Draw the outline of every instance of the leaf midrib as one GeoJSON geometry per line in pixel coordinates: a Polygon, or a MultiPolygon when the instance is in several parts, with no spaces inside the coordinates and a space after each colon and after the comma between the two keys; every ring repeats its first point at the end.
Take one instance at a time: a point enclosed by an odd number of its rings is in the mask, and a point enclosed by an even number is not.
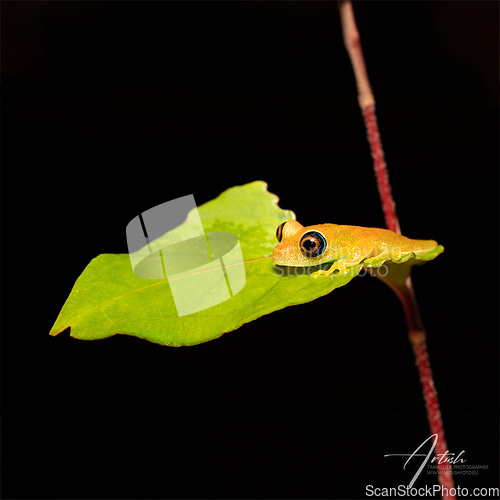
{"type": "MultiPolygon", "coordinates": [[[[70,321],[83,315],[94,309],[114,300],[121,298],[129,294],[135,293],[157,285],[161,285],[166,283],[170,280],[159,280],[152,284],[131,290],[94,305],[76,314],[68,322],[67,326],[54,333],[51,331],[51,335],[56,335],[72,325],[68,323],[70,321]]],[[[225,268],[256,261],[272,258],[273,255],[236,262],[223,267],[225,268]]],[[[172,280],[179,279],[185,277],[212,271],[223,268],[220,266],[206,270],[194,272],[173,278],[172,280]]],[[[56,320],[55,324],[56,324],[63,311],[61,310],[56,320]]],[[[73,289],[70,294],[70,298],[73,294],[73,289]]]]}

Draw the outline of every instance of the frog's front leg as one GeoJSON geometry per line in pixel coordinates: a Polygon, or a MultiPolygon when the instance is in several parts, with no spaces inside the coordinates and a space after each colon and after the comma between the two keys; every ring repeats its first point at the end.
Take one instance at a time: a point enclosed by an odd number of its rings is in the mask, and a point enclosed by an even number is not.
{"type": "Polygon", "coordinates": [[[310,275],[316,278],[322,275],[328,276],[337,270],[339,271],[338,275],[344,275],[349,272],[349,268],[358,264],[370,254],[371,250],[367,248],[363,247],[355,249],[349,254],[335,261],[332,265],[328,270],[320,270],[315,272],[310,275]]]}
{"type": "Polygon", "coordinates": [[[339,274],[342,275],[347,273],[348,271],[345,262],[342,260],[338,260],[331,265],[329,269],[325,270],[319,270],[311,274],[312,278],[317,278],[322,275],[328,276],[332,274],[335,270],[339,270],[339,274]]]}
{"type": "Polygon", "coordinates": [[[328,276],[337,270],[339,271],[338,275],[344,275],[348,273],[350,267],[359,263],[360,261],[360,256],[356,253],[347,256],[336,261],[331,265],[329,269],[325,270],[320,270],[315,272],[311,274],[312,277],[317,278],[322,275],[328,276]]]}

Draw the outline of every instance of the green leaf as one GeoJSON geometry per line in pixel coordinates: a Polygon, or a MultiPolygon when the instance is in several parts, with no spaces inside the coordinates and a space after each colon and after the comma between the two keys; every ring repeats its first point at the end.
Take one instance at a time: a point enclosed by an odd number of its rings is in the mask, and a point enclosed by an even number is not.
{"type": "Polygon", "coordinates": [[[444,251],[444,247],[438,244],[436,247],[428,251],[417,256],[414,254],[408,254],[403,256],[399,259],[382,259],[366,265],[370,273],[380,279],[385,283],[392,288],[404,289],[404,285],[406,280],[410,274],[412,266],[421,265],[428,261],[433,259],[444,251]]]}
{"type": "MultiPolygon", "coordinates": [[[[105,338],[119,333],[137,336],[159,344],[175,346],[193,345],[213,339],[263,315],[288,306],[311,301],[347,283],[359,273],[364,265],[353,266],[346,275],[334,274],[316,279],[311,277],[312,268],[295,268],[274,266],[272,259],[276,228],[280,223],[296,217],[292,211],[281,209],[277,204],[278,198],[267,191],[267,185],[262,181],[256,181],[245,185],[233,187],[197,209],[205,231],[209,236],[209,244],[202,238],[181,241],[195,221],[191,211],[184,223],[151,243],[149,250],[155,252],[163,251],[162,262],[175,262],[179,272],[173,276],[169,271],[169,279],[147,279],[134,274],[129,254],[102,254],[91,261],[76,282],[50,333],[54,336],[71,326],[71,337],[89,340],[105,338]],[[179,299],[193,299],[203,310],[179,316],[178,309],[179,299]],[[195,250],[197,246],[208,248],[212,255],[203,257],[209,264],[199,271],[200,267],[190,260],[192,255],[203,255],[195,250]],[[228,261],[224,255],[238,237],[242,257],[228,261]],[[229,239],[217,240],[215,233],[236,235],[229,239]],[[228,283],[234,292],[232,297],[224,299],[228,283]],[[217,276],[215,280],[200,280],[217,276]],[[240,279],[246,275],[246,283],[240,279]]],[[[150,254],[134,269],[137,274],[139,267],[147,276],[148,269],[158,265],[158,254],[150,254]]],[[[405,267],[417,263],[421,257],[409,259],[405,267]]],[[[382,266],[383,262],[375,262],[372,267],[382,266]]],[[[438,254],[423,257],[433,258],[438,254]]]]}

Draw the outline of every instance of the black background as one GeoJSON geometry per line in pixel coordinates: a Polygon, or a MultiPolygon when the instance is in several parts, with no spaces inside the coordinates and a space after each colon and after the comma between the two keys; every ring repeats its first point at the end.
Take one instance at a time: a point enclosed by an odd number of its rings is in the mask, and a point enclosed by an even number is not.
{"type": "MultiPolygon", "coordinates": [[[[409,453],[429,435],[421,389],[400,306],[394,293],[374,278],[363,277],[311,303],[277,311],[209,343],[187,348],[163,347],[124,335],[90,343],[72,339],[67,331],[54,338],[47,335],[73,284],[90,260],[100,253],[126,253],[125,225],[141,211],[192,192],[199,206],[231,186],[262,179],[303,225],[327,222],[382,227],[384,223],[350,65],[342,43],[337,6],[332,2],[2,2],[3,215],[3,340],[4,344],[2,498],[362,498],[367,484],[383,487],[407,484],[415,469],[402,471],[403,459],[382,457],[388,453],[409,453]]],[[[403,234],[415,238],[433,238],[445,246],[445,253],[412,274],[424,321],[450,452],[464,451],[469,463],[490,466],[476,476],[456,476],[456,484],[470,488],[499,485],[498,351],[498,4],[494,2],[362,2],[354,5],[377,106],[379,123],[403,234]]],[[[422,476],[416,486],[433,485],[435,480],[422,476]]]]}

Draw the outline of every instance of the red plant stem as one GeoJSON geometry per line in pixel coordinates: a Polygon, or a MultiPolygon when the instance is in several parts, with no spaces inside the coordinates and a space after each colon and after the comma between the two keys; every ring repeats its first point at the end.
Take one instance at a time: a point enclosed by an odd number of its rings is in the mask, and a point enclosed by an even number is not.
{"type": "Polygon", "coordinates": [[[368,139],[371,151],[378,188],[382,203],[382,207],[387,228],[396,233],[401,233],[398,219],[396,214],[395,205],[392,196],[391,187],[378,127],[375,110],[374,102],[362,108],[363,115],[367,132],[368,139]]]}
{"type": "MultiPolygon", "coordinates": [[[[386,224],[387,228],[397,233],[401,233],[394,202],[392,196],[390,183],[375,112],[375,101],[369,80],[363,54],[359,32],[356,25],[352,4],[350,0],[342,0],[338,3],[340,13],[344,43],[350,58],[354,73],[358,92],[358,100],[363,116],[374,165],[374,169],[386,224]]],[[[410,276],[406,280],[404,287],[400,288],[386,281],[396,293],[402,303],[407,323],[409,340],[412,344],[422,387],[431,433],[438,436],[435,451],[437,461],[446,453],[447,447],[438,399],[427,352],[426,334],[419,311],[410,276]]],[[[442,498],[448,500],[455,499],[454,483],[450,464],[446,464],[445,468],[440,470],[438,478],[442,488],[442,498]]]]}

